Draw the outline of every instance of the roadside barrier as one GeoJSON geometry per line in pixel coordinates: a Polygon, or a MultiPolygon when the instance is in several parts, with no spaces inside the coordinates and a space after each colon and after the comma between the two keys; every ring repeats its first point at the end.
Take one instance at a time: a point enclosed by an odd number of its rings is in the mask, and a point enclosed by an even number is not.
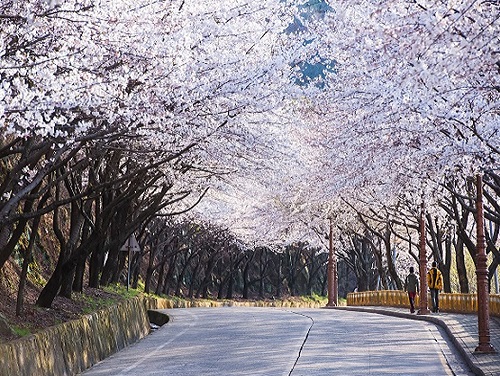
{"type": "Polygon", "coordinates": [[[133,343],[147,335],[150,329],[145,305],[142,297],[137,297],[120,303],[116,306],[88,315],[76,320],[53,326],[36,333],[11,342],[0,344],[0,375],[33,376],[60,375],[74,375],[79,373],[103,359],[133,343]]]}
{"type": "MultiPolygon", "coordinates": [[[[410,308],[407,292],[400,290],[379,290],[377,291],[371,291],[348,293],[347,302],[347,306],[382,306],[401,307],[410,308]]],[[[476,294],[448,293],[440,293],[439,298],[439,305],[440,311],[460,313],[476,313],[478,309],[476,294]]],[[[490,294],[489,307],[491,315],[500,316],[500,295],[496,295],[490,294]]],[[[417,295],[415,303],[417,310],[419,303],[419,296],[417,295]]],[[[431,299],[428,293],[428,305],[430,306],[431,299]]]]}

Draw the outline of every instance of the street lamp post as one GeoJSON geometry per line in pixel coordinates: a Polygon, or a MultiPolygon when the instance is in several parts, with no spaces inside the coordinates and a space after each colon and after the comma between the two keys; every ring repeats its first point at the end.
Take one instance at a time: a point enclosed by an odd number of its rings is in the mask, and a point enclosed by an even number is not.
{"type": "Polygon", "coordinates": [[[490,342],[489,311],[488,273],[484,227],[483,194],[482,177],[479,173],[476,179],[476,188],[477,192],[476,203],[476,220],[477,234],[476,257],[477,294],[478,310],[478,324],[479,344],[475,350],[478,353],[493,353],[495,351],[490,342]]]}
{"type": "Polygon", "coordinates": [[[422,201],[419,223],[420,234],[419,251],[419,263],[420,285],[419,308],[417,314],[420,315],[429,314],[428,306],[427,301],[427,281],[426,277],[427,271],[426,244],[425,214],[424,204],[422,201]]]}
{"type": "Polygon", "coordinates": [[[328,293],[328,301],[327,306],[338,306],[337,271],[336,258],[334,253],[333,246],[333,221],[332,217],[329,217],[329,253],[327,273],[328,293]]]}

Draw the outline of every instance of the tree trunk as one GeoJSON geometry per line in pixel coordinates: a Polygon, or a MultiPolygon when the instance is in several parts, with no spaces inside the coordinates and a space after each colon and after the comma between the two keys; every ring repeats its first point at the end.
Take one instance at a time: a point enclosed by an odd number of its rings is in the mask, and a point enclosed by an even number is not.
{"type": "Polygon", "coordinates": [[[468,280],[466,267],[465,262],[464,249],[464,245],[462,239],[458,237],[456,244],[455,243],[456,259],[457,271],[459,280],[460,290],[461,293],[469,293],[469,284],[468,280]]]}
{"type": "Polygon", "coordinates": [[[268,267],[270,263],[270,253],[271,252],[266,249],[262,248],[259,251],[259,298],[264,298],[265,292],[265,280],[268,267]]]}
{"type": "Polygon", "coordinates": [[[281,298],[282,292],[281,286],[282,282],[282,259],[281,254],[279,254],[277,255],[278,259],[278,263],[277,280],[276,291],[276,295],[278,299],[281,298]]]}
{"type": "Polygon", "coordinates": [[[397,290],[402,290],[403,286],[400,278],[397,272],[395,264],[395,260],[393,258],[393,254],[391,246],[391,233],[389,225],[387,225],[383,238],[384,247],[385,247],[387,263],[388,267],[388,271],[393,283],[395,283],[397,290]]]}
{"type": "MultiPolygon", "coordinates": [[[[19,279],[19,285],[16,306],[16,315],[20,316],[22,312],[24,300],[24,294],[29,265],[33,259],[33,251],[35,244],[35,242],[38,237],[38,231],[41,219],[41,216],[37,216],[33,221],[31,230],[31,234],[28,246],[25,252],[21,273],[19,279]]],[[[41,209],[45,204],[52,194],[49,189],[41,199],[37,206],[37,209],[41,209]]]]}
{"type": "Polygon", "coordinates": [[[55,297],[59,291],[64,273],[68,273],[78,265],[78,263],[82,262],[87,258],[88,254],[86,251],[95,247],[95,238],[99,238],[98,234],[94,234],[97,236],[87,238],[85,242],[81,243],[74,253],[74,254],[65,261],[62,253],[60,255],[55,270],[42,290],[37,300],[37,305],[46,308],[50,308],[55,297]]]}
{"type": "Polygon", "coordinates": [[[226,299],[232,299],[233,297],[234,279],[233,271],[231,271],[228,280],[228,285],[226,293],[226,299]]]}
{"type": "Polygon", "coordinates": [[[99,250],[99,245],[96,245],[91,254],[89,266],[89,287],[95,288],[99,288],[100,284],[100,274],[103,262],[103,254],[99,250]]]}
{"type": "MultiPolygon", "coordinates": [[[[79,240],[80,243],[87,239],[90,235],[92,231],[91,223],[86,219],[91,217],[91,215],[93,204],[93,200],[88,200],[83,206],[82,210],[84,211],[85,215],[82,214],[82,219],[83,221],[81,229],[81,237],[79,240]]],[[[86,265],[87,257],[80,260],[77,264],[76,268],[75,277],[73,283],[73,291],[78,292],[83,292],[84,280],[86,265]]]]}
{"type": "Polygon", "coordinates": [[[181,296],[181,290],[185,273],[188,267],[190,262],[190,258],[188,258],[183,266],[183,267],[179,275],[178,276],[177,283],[175,291],[175,295],[177,296],[181,296]]]}
{"type": "Polygon", "coordinates": [[[196,294],[197,298],[201,296],[206,299],[207,297],[208,299],[208,288],[210,284],[211,283],[213,270],[215,266],[215,255],[212,255],[209,259],[207,263],[207,267],[205,268],[203,281],[201,283],[196,294]]]}
{"type": "Polygon", "coordinates": [[[73,283],[73,291],[78,292],[83,292],[83,283],[85,272],[86,260],[81,261],[83,262],[78,263],[77,268],[76,266],[75,277],[73,283]]]}
{"type": "MultiPolygon", "coordinates": [[[[19,240],[24,232],[28,221],[27,219],[22,219],[17,222],[14,230],[12,231],[13,226],[10,224],[4,226],[0,226],[0,270],[12,254],[14,252],[15,248],[19,242],[19,240]]],[[[32,209],[35,201],[31,199],[26,201],[22,209],[23,213],[29,213],[32,209]]],[[[42,208],[46,202],[48,198],[49,190],[41,200],[39,204],[38,203],[38,208],[42,208]]],[[[34,193],[38,192],[40,185],[35,188],[34,193]]],[[[40,221],[40,217],[34,219],[40,221]]]]}
{"type": "Polygon", "coordinates": [[[196,264],[195,267],[192,272],[191,279],[189,286],[189,290],[188,295],[189,298],[193,298],[194,294],[194,287],[197,279],[198,269],[199,271],[201,261],[199,257],[197,264],[196,262],[196,264]]]}
{"type": "MultiPolygon", "coordinates": [[[[378,273],[378,277],[383,289],[386,290],[388,289],[386,274],[383,266],[382,257],[382,253],[372,242],[371,248],[373,252],[376,261],[376,265],[378,273]]],[[[377,289],[379,289],[379,285],[377,282],[377,289]]]]}
{"type": "MultiPolygon", "coordinates": [[[[155,292],[156,295],[167,294],[168,291],[165,291],[165,284],[167,277],[168,273],[168,269],[166,274],[165,272],[166,262],[163,262],[159,268],[159,274],[157,279],[157,283],[156,287],[155,292]]],[[[152,276],[149,278],[152,279],[152,276]]]]}
{"type": "Polygon", "coordinates": [[[445,254],[446,262],[442,264],[441,270],[443,275],[444,292],[447,293],[451,293],[451,272],[450,272],[452,256],[452,244],[451,237],[447,236],[445,240],[445,254]]]}
{"type": "Polygon", "coordinates": [[[76,267],[66,273],[62,276],[61,283],[61,285],[59,295],[60,295],[69,299],[73,298],[72,297],[72,292],[73,282],[75,277],[76,267]]]}
{"type": "Polygon", "coordinates": [[[54,299],[57,295],[59,291],[61,285],[62,277],[62,270],[63,264],[62,255],[60,255],[58,263],[55,270],[44,287],[40,293],[35,305],[45,308],[51,308],[52,303],[54,299]]]}
{"type": "Polygon", "coordinates": [[[243,270],[243,276],[242,274],[243,280],[243,287],[242,298],[244,299],[248,299],[249,297],[249,270],[250,262],[247,262],[243,270]]]}
{"type": "MultiPolygon", "coordinates": [[[[101,286],[106,286],[113,282],[114,278],[116,282],[116,274],[121,272],[119,256],[120,258],[120,252],[121,252],[119,247],[113,247],[112,249],[108,248],[108,256],[106,261],[103,266],[100,281],[101,286]]],[[[103,249],[98,249],[98,258],[103,253],[103,249]]],[[[123,252],[125,253],[129,254],[129,252],[123,252]]]]}
{"type": "Polygon", "coordinates": [[[142,258],[142,253],[140,252],[135,252],[136,255],[133,258],[132,279],[132,288],[137,290],[138,286],[140,270],[140,266],[142,258]]]}
{"type": "Polygon", "coordinates": [[[174,273],[176,268],[176,264],[178,256],[177,252],[173,257],[173,259],[169,261],[167,272],[164,279],[162,290],[163,294],[168,295],[169,295],[171,283],[173,280],[174,273]]]}
{"type": "MultiPolygon", "coordinates": [[[[146,270],[144,291],[147,295],[148,294],[150,293],[151,285],[153,273],[154,272],[153,268],[150,264],[146,270]]],[[[158,292],[158,288],[161,284],[161,281],[163,276],[164,264],[160,267],[160,269],[156,291],[158,292]]]]}

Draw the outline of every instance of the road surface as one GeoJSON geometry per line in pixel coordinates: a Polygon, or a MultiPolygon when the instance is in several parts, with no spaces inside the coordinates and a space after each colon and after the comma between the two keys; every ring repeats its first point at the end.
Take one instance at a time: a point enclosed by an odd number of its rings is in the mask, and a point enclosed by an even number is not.
{"type": "Polygon", "coordinates": [[[304,376],[359,375],[473,375],[442,332],[433,324],[423,321],[417,321],[374,314],[338,310],[312,309],[244,308],[227,307],[223,308],[198,308],[165,310],[171,318],[170,322],[141,341],[114,355],[85,372],[84,376],[132,376],[173,375],[177,376],[264,375],[304,376]]]}

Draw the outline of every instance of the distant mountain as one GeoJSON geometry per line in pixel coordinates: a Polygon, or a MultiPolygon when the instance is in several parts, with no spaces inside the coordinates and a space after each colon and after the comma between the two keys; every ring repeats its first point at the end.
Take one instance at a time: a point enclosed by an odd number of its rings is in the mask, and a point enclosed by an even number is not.
{"type": "MultiPolygon", "coordinates": [[[[320,56],[318,52],[307,60],[297,61],[294,66],[299,68],[294,78],[296,84],[302,86],[306,86],[312,83],[320,88],[324,87],[324,79],[327,73],[334,73],[336,63],[334,59],[320,56]]],[[[332,12],[335,10],[324,0],[309,0],[298,7],[299,11],[299,16],[294,18],[294,20],[284,31],[286,34],[307,35],[307,28],[303,22],[313,18],[323,19],[327,12],[332,12]]],[[[314,40],[306,40],[303,41],[304,45],[311,44],[314,40]]]]}

